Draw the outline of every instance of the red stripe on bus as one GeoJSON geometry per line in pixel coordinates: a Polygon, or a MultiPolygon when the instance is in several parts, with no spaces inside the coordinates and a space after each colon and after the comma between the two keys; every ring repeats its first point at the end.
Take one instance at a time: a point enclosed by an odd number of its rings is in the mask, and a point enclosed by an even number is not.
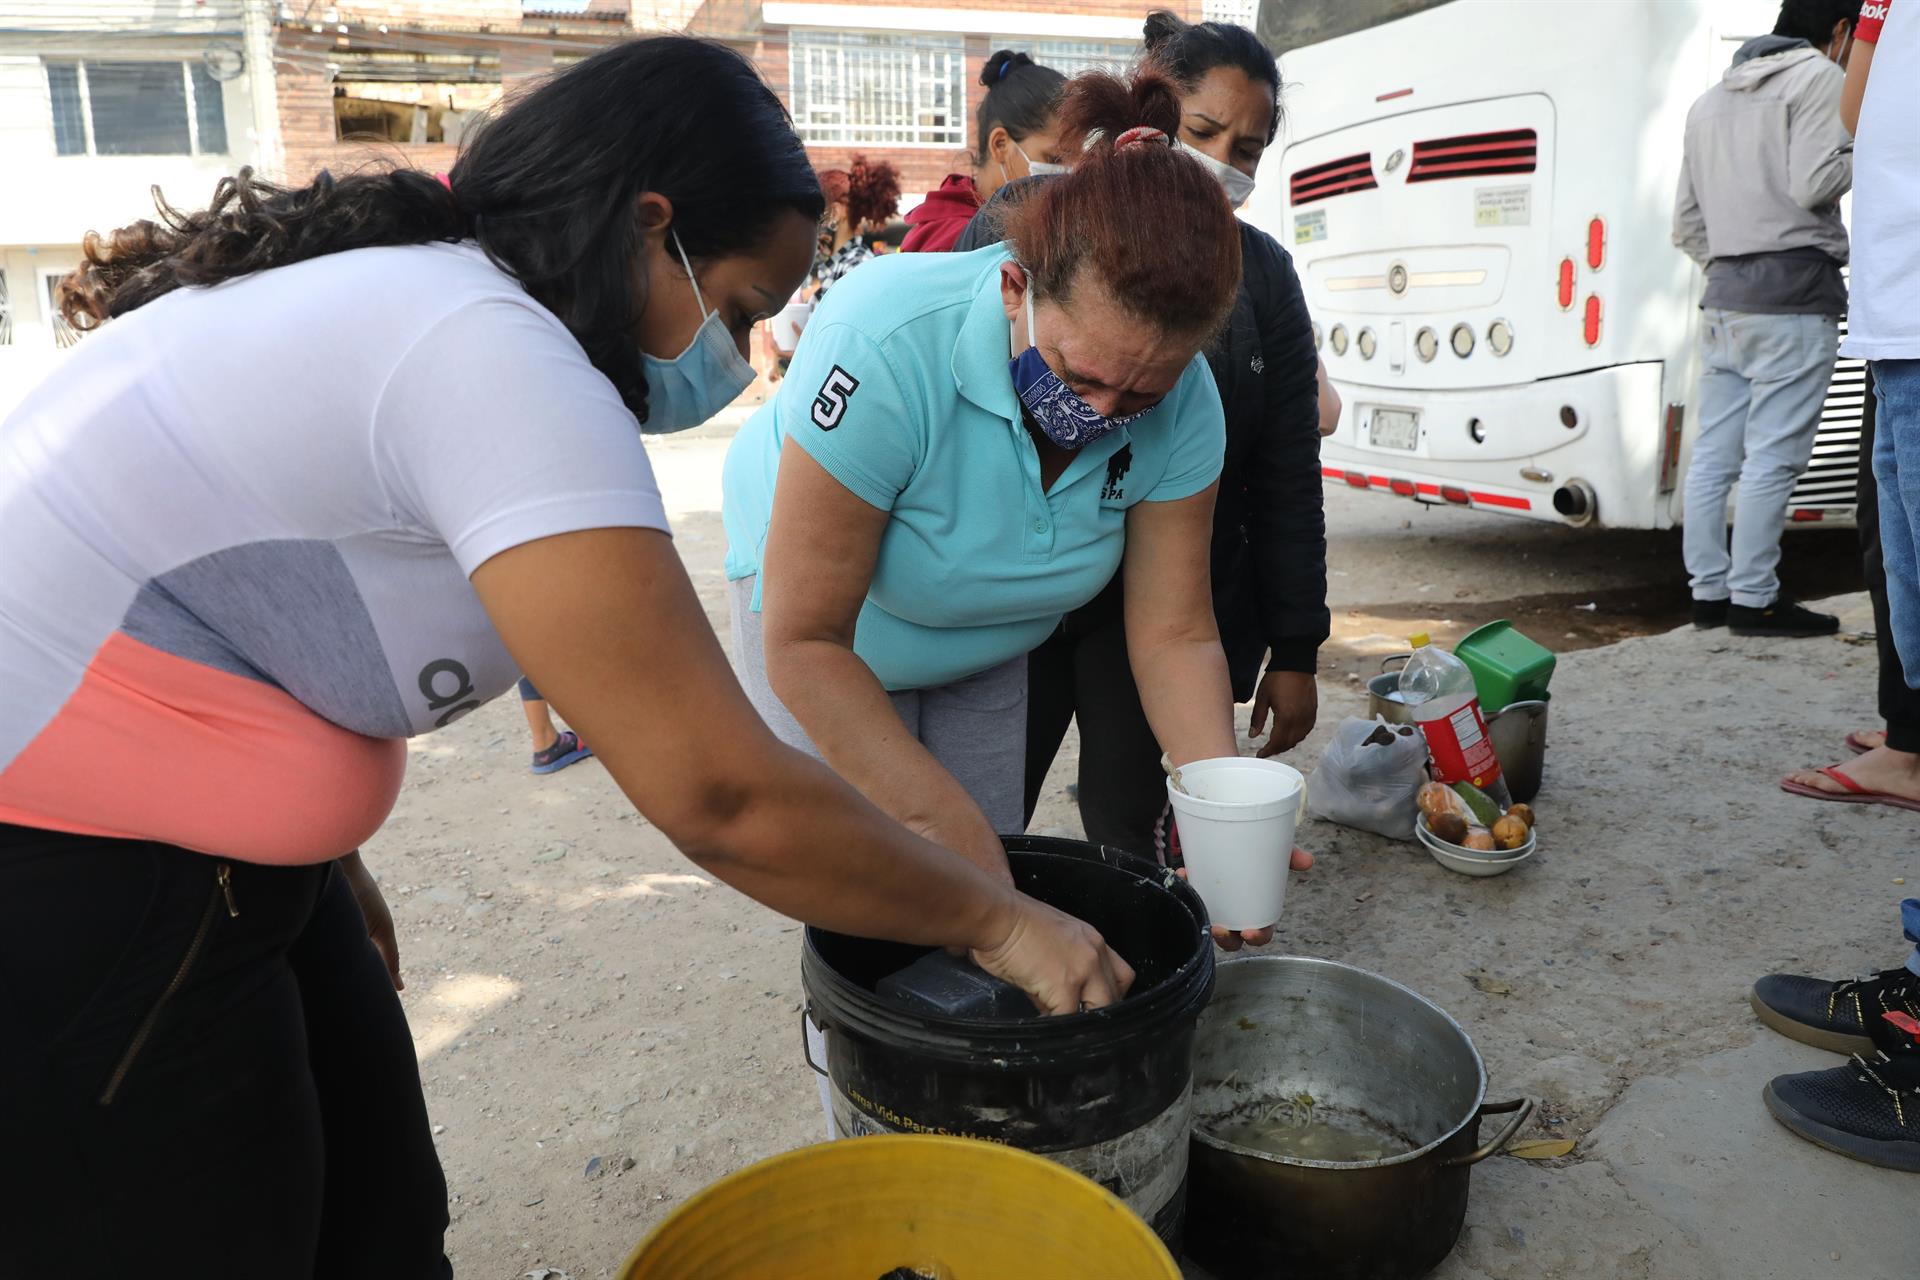
{"type": "Polygon", "coordinates": [[[1521,510],[1532,510],[1530,499],[1473,491],[1468,495],[1478,504],[1521,510]]]}

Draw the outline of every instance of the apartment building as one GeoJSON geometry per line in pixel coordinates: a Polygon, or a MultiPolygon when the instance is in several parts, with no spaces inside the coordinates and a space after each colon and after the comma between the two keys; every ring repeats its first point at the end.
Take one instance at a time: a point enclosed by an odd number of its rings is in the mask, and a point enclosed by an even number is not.
{"type": "Polygon", "coordinates": [[[19,386],[74,337],[50,306],[53,285],[77,263],[86,231],[112,228],[153,213],[152,187],[187,208],[205,204],[220,177],[245,164],[270,163],[277,133],[269,98],[256,93],[265,42],[264,12],[249,17],[244,0],[0,0],[0,391],[19,386]]]}

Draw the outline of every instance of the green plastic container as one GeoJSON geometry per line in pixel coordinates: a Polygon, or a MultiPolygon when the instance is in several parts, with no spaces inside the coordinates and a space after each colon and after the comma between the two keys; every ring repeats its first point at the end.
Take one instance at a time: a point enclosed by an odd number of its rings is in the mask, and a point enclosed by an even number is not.
{"type": "Polygon", "coordinates": [[[1513,703],[1545,699],[1556,661],[1555,654],[1513,628],[1509,619],[1486,624],[1463,638],[1453,650],[1472,671],[1482,711],[1489,715],[1513,703]]]}

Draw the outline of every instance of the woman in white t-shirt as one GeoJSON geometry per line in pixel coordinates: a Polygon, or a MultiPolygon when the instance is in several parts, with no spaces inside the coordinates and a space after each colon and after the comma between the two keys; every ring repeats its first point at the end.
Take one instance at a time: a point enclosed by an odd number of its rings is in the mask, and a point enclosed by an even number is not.
{"type": "Polygon", "coordinates": [[[666,36],[611,48],[550,79],[471,134],[445,185],[420,172],[364,172],[283,190],[242,174],[221,184],[212,206],[92,237],[62,300],[69,321],[100,329],[0,424],[0,1037],[0,1132],[8,1139],[0,1275],[444,1276],[445,1195],[403,1012],[390,917],[354,851],[384,820],[400,784],[406,737],[448,724],[528,675],[590,742],[624,792],[689,858],[778,911],[838,931],[963,948],[1058,1012],[1116,1000],[1132,976],[1092,931],[887,819],[825,768],[776,742],[739,689],[676,554],[639,432],[693,426],[733,399],[752,377],[743,353],[750,328],[789,298],[808,267],[823,199],[782,107],[746,61],[719,45],[666,36]]]}

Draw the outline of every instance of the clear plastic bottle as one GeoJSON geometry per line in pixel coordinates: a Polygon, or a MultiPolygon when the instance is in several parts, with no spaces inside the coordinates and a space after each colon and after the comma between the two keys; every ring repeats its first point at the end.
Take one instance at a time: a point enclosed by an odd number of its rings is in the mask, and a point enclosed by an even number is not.
{"type": "Polygon", "coordinates": [[[1504,811],[1511,806],[1511,796],[1501,772],[1478,701],[1471,671],[1460,658],[1433,644],[1426,633],[1410,636],[1414,654],[1401,673],[1398,690],[1428,742],[1437,781],[1450,784],[1464,781],[1486,793],[1504,811]]]}

